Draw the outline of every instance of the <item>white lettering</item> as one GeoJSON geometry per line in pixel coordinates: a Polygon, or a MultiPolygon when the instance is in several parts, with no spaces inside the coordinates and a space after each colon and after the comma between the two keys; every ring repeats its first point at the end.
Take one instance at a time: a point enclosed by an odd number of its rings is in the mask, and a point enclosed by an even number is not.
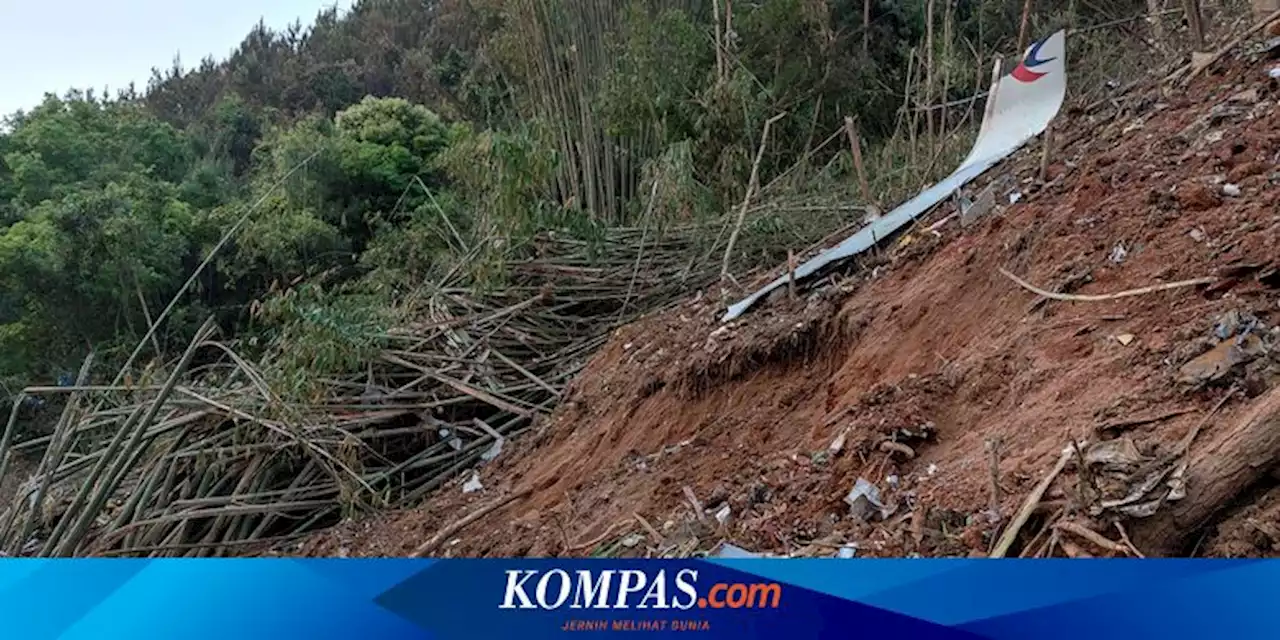
{"type": "Polygon", "coordinates": [[[593,582],[591,572],[587,570],[577,570],[578,578],[573,601],[571,608],[608,608],[607,598],[614,570],[606,570],[601,572],[598,579],[593,582]]]}
{"type": "Polygon", "coordinates": [[[636,570],[622,570],[618,596],[614,608],[624,609],[629,608],[627,601],[627,595],[641,592],[644,588],[647,581],[647,578],[643,571],[636,570]]]}
{"type": "Polygon", "coordinates": [[[685,602],[681,603],[677,597],[673,597],[671,605],[676,608],[686,610],[693,608],[696,604],[698,597],[697,591],[693,583],[697,581],[698,571],[691,569],[682,569],[676,573],[675,581],[677,590],[687,595],[689,599],[685,602]]]}
{"type": "Polygon", "coordinates": [[[535,596],[539,605],[544,609],[550,610],[555,609],[562,605],[569,597],[571,588],[569,575],[563,569],[553,569],[542,576],[536,587],[535,596]],[[548,603],[547,599],[547,595],[549,580],[554,576],[560,578],[560,587],[558,595],[553,603],[548,603]]]}
{"type": "Polygon", "coordinates": [[[524,590],[524,583],[537,572],[531,570],[508,570],[507,575],[507,582],[504,600],[500,608],[505,609],[518,608],[514,601],[517,597],[520,601],[519,608],[524,609],[536,608],[524,590]]]}
{"type": "Polygon", "coordinates": [[[645,595],[637,606],[637,608],[648,608],[647,602],[651,599],[657,599],[657,604],[652,608],[665,609],[669,608],[665,596],[665,570],[660,570],[645,595]]]}

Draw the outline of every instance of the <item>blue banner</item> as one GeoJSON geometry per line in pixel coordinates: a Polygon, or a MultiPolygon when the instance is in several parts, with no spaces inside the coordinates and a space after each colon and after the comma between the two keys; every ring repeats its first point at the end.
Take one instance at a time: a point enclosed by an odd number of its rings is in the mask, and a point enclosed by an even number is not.
{"type": "Polygon", "coordinates": [[[338,560],[312,559],[150,560],[89,560],[7,560],[0,562],[0,607],[5,625],[3,636],[23,639],[200,638],[281,640],[537,638],[627,632],[709,638],[852,638],[893,633],[895,638],[998,639],[1053,638],[1192,638],[1269,635],[1280,630],[1267,595],[1280,577],[1280,564],[1274,561],[1090,560],[997,561],[985,560],[338,560]]]}

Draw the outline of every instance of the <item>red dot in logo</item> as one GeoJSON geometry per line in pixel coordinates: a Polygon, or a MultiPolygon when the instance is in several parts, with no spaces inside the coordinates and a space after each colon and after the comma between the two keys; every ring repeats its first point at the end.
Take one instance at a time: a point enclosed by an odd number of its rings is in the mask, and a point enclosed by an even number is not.
{"type": "Polygon", "coordinates": [[[705,597],[703,598],[699,598],[697,604],[699,608],[706,608],[707,604],[707,601],[705,597]]]}

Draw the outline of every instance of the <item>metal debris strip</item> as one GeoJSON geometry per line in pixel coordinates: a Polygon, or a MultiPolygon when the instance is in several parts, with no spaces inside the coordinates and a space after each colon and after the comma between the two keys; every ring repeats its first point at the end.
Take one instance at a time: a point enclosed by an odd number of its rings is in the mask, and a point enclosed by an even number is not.
{"type": "MultiPolygon", "coordinates": [[[[796,268],[795,277],[797,281],[805,280],[825,268],[860,254],[891,235],[948,196],[961,186],[987,170],[1004,157],[998,157],[963,169],[925,191],[888,214],[862,229],[835,247],[818,255],[813,259],[796,268]]],[[[789,276],[785,275],[776,279],[760,290],[730,307],[721,320],[727,322],[740,316],[761,299],[787,283],[789,276]]]]}
{"type": "Polygon", "coordinates": [[[763,554],[755,553],[729,543],[723,543],[709,555],[712,557],[722,559],[755,559],[765,557],[763,554]]]}
{"type": "MultiPolygon", "coordinates": [[[[1042,133],[1057,114],[1065,97],[1065,31],[1059,31],[1028,49],[1022,61],[1012,72],[993,84],[992,94],[977,142],[967,159],[949,176],[887,214],[872,222],[844,241],[796,268],[794,278],[800,282],[827,268],[863,252],[889,237],[968,183],[1010,155],[1033,137],[1042,133]]],[[[730,307],[721,322],[728,322],[740,316],[760,300],[791,280],[787,273],[730,307]]]]}

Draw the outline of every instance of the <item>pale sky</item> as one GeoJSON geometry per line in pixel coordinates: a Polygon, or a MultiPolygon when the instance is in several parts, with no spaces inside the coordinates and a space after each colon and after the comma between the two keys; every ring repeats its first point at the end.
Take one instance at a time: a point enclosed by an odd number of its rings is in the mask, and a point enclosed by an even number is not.
{"type": "Polygon", "coordinates": [[[100,90],[109,86],[112,95],[132,81],[143,91],[154,67],[169,68],[175,55],[180,54],[185,69],[195,67],[206,54],[224,60],[261,18],[272,29],[283,29],[299,18],[308,27],[322,7],[337,5],[345,11],[353,0],[0,0],[0,120],[16,111],[37,106],[47,91],[60,95],[70,88],[100,90]]]}

